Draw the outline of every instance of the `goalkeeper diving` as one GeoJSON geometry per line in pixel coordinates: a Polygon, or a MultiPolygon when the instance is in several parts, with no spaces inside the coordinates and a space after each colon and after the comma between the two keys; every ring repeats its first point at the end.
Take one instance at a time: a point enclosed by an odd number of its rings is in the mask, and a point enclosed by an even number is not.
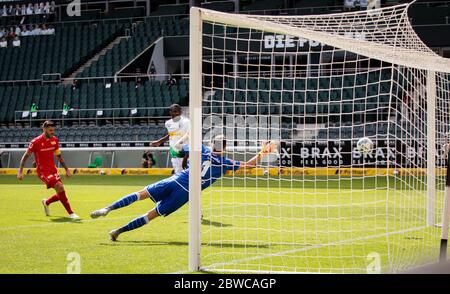
{"type": "MultiPolygon", "coordinates": [[[[168,178],[147,186],[143,189],[125,196],[110,205],[106,207],[92,212],[90,217],[97,218],[101,216],[105,216],[114,210],[125,207],[139,200],[143,200],[149,198],[156,204],[154,208],[143,215],[131,221],[122,227],[113,230],[109,232],[111,241],[116,241],[119,235],[125,232],[136,229],[145,225],[152,220],[160,216],[167,216],[176,211],[189,201],[189,167],[180,173],[168,178]]],[[[246,168],[255,167],[261,158],[273,152],[276,147],[274,142],[267,142],[263,144],[259,153],[246,162],[241,162],[232,160],[224,156],[226,148],[226,140],[224,136],[220,135],[213,138],[210,148],[202,145],[201,157],[202,169],[201,189],[203,190],[207,188],[228,171],[235,171],[241,168],[246,168]]],[[[189,156],[189,149],[188,144],[183,143],[188,140],[189,132],[176,143],[176,149],[183,150],[185,162],[189,156]]]]}

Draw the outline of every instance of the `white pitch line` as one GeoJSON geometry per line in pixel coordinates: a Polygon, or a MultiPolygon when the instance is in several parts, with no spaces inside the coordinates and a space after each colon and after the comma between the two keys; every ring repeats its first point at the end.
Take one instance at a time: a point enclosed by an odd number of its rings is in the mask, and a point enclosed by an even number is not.
{"type": "Polygon", "coordinates": [[[240,259],[233,260],[228,262],[213,264],[207,267],[208,268],[218,267],[233,264],[235,264],[262,259],[273,257],[279,257],[288,254],[310,250],[329,246],[338,245],[355,242],[355,241],[359,241],[379,238],[408,232],[412,231],[416,231],[425,228],[425,227],[414,228],[382,234],[374,235],[358,238],[350,239],[323,244],[319,244],[305,247],[298,249],[294,249],[282,251],[276,253],[264,254],[259,256],[240,259]]]}
{"type": "Polygon", "coordinates": [[[182,271],[167,273],[165,274],[173,274],[175,275],[180,274],[184,274],[192,272],[187,270],[183,270],[182,271]]]}

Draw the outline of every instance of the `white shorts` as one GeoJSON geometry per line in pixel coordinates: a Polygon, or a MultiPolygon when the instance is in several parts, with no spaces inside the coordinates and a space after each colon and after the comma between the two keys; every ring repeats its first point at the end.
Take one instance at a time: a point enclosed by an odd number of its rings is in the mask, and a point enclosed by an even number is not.
{"type": "Polygon", "coordinates": [[[178,174],[179,173],[183,170],[182,166],[183,160],[183,158],[171,158],[172,166],[174,170],[174,174],[178,174]]]}

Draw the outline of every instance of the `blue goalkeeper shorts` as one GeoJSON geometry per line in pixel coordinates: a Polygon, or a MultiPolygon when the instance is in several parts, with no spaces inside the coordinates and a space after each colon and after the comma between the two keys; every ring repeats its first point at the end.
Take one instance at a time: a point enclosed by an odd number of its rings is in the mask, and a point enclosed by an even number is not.
{"type": "Polygon", "coordinates": [[[174,177],[162,180],[147,186],[145,189],[149,192],[151,198],[156,204],[156,208],[159,215],[163,216],[167,216],[174,212],[188,202],[189,197],[189,193],[174,180],[174,177]]]}

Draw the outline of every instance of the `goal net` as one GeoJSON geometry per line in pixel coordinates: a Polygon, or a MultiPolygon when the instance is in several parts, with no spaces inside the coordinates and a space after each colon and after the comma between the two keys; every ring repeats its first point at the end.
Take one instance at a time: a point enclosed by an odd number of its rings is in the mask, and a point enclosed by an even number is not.
{"type": "Polygon", "coordinates": [[[407,13],[408,5],[400,5],[367,11],[311,16],[266,16],[229,14],[195,8],[191,9],[190,46],[190,79],[191,151],[190,203],[190,266],[192,270],[200,269],[229,272],[306,272],[329,273],[374,273],[397,272],[426,263],[438,261],[440,222],[444,187],[445,163],[441,147],[450,128],[449,89],[450,61],[437,55],[420,40],[411,27],[407,13]],[[255,168],[238,170],[228,174],[200,194],[201,165],[198,152],[200,144],[209,145],[212,136],[223,133],[227,139],[227,157],[239,161],[247,160],[257,153],[263,141],[279,140],[279,152],[266,157],[255,168]],[[375,147],[364,155],[356,150],[356,142],[363,137],[371,138],[375,147]]]}

